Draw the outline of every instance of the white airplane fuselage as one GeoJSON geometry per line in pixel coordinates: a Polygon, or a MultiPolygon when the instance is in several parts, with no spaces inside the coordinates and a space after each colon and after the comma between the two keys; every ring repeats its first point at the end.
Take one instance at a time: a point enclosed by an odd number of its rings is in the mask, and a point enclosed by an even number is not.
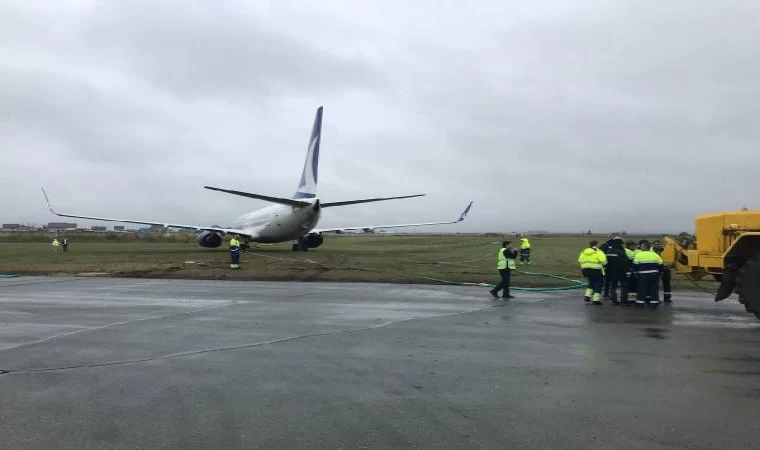
{"type": "Polygon", "coordinates": [[[321,215],[321,209],[318,205],[312,204],[304,207],[298,207],[283,205],[275,205],[244,214],[236,219],[232,226],[237,229],[245,230],[253,242],[274,243],[292,240],[297,240],[316,227],[321,215]]]}

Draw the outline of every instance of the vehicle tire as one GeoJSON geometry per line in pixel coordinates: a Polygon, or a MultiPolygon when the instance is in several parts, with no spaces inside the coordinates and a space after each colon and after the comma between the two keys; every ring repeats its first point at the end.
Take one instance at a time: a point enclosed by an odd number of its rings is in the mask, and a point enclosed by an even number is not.
{"type": "Polygon", "coordinates": [[[300,245],[297,243],[293,243],[292,246],[292,251],[295,252],[300,251],[300,245]]]}
{"type": "Polygon", "coordinates": [[[748,260],[740,269],[737,275],[736,291],[739,297],[739,301],[744,305],[746,310],[760,319],[760,255],[755,255],[748,260]]]}

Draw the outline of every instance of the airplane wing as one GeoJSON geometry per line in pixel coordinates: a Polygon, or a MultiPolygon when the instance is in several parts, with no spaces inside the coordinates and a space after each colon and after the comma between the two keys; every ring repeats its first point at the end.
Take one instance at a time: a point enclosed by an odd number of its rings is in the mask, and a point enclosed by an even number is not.
{"type": "Polygon", "coordinates": [[[397,228],[436,225],[455,224],[464,221],[471,208],[473,202],[470,202],[469,204],[461,214],[457,220],[440,222],[420,223],[385,225],[361,226],[351,227],[329,228],[315,229],[311,232],[318,233],[322,233],[365,230],[363,231],[370,231],[375,229],[388,228],[397,228]]]}
{"type": "Polygon", "coordinates": [[[52,207],[48,198],[48,197],[43,188],[42,190],[49,208],[50,212],[58,216],[64,217],[84,219],[103,221],[126,223],[160,226],[166,228],[170,227],[173,228],[192,229],[198,231],[212,231],[224,234],[238,234],[244,236],[250,236],[246,231],[236,229],[217,227],[211,227],[195,225],[180,224],[142,220],[126,219],[108,218],[67,214],[56,212],[52,207]]]}

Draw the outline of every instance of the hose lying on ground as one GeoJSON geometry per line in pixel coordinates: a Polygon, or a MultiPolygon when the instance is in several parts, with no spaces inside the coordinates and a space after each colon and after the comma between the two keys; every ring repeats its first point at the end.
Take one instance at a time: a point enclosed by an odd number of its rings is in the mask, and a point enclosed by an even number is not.
{"type": "MultiPolygon", "coordinates": [[[[569,286],[557,287],[527,287],[511,286],[510,289],[518,291],[541,292],[570,290],[586,288],[588,283],[562,276],[537,272],[532,272],[516,270],[516,272],[527,275],[553,278],[569,282],[574,284],[569,286]]],[[[277,257],[255,252],[248,252],[249,255],[278,260],[311,264],[334,270],[348,270],[378,272],[393,272],[398,273],[398,271],[385,269],[367,268],[345,267],[333,266],[309,259],[302,260],[300,259],[277,257]]],[[[449,285],[474,286],[487,287],[494,288],[495,284],[468,282],[447,280],[423,276],[405,274],[404,276],[410,278],[427,280],[449,285]]]]}

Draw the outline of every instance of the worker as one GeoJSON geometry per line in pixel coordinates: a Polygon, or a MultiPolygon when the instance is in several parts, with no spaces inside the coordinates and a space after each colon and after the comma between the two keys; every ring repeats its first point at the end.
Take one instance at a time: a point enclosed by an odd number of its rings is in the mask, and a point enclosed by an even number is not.
{"type": "Polygon", "coordinates": [[[63,238],[62,243],[62,248],[64,253],[68,252],[69,241],[67,238],[63,238]]]}
{"type": "Polygon", "coordinates": [[[520,250],[519,255],[521,264],[525,263],[527,264],[531,264],[531,244],[529,240],[525,234],[523,234],[520,240],[521,241],[520,246],[520,250]]]}
{"type": "Polygon", "coordinates": [[[626,274],[630,269],[631,263],[625,251],[623,238],[615,237],[609,241],[605,252],[605,256],[607,260],[605,279],[606,296],[603,298],[609,298],[613,304],[619,305],[628,303],[628,279],[626,274]],[[620,291],[620,299],[618,299],[618,288],[620,291]]]}
{"type": "Polygon", "coordinates": [[[57,238],[54,238],[52,245],[54,253],[57,253],[60,246],[60,243],[57,238]]]}
{"type": "MultiPolygon", "coordinates": [[[[610,300],[610,281],[609,277],[605,276],[604,283],[603,292],[602,296],[604,300],[610,300]]],[[[607,255],[609,251],[613,246],[614,239],[617,237],[613,237],[608,240],[598,248],[607,255]]]]}
{"type": "Polygon", "coordinates": [[[641,250],[635,255],[633,263],[633,270],[634,274],[637,278],[638,288],[638,295],[636,301],[637,306],[643,306],[647,304],[654,307],[659,306],[659,300],[658,291],[660,274],[662,269],[663,262],[660,256],[655,252],[651,250],[651,243],[644,241],[641,245],[641,250]]]}
{"type": "MultiPolygon", "coordinates": [[[[662,284],[663,296],[664,303],[672,303],[671,290],[671,279],[672,275],[671,271],[669,267],[663,264],[661,270],[661,280],[662,284]]],[[[652,250],[662,257],[662,254],[664,250],[664,244],[659,240],[657,240],[652,243],[652,250]]]]}
{"type": "Polygon", "coordinates": [[[628,279],[628,287],[629,299],[632,299],[637,296],[637,278],[633,275],[631,270],[633,262],[635,256],[640,250],[638,244],[632,240],[628,240],[626,243],[626,253],[629,259],[629,270],[626,275],[628,279]]]}
{"type": "Polygon", "coordinates": [[[511,271],[516,269],[516,260],[518,256],[518,252],[514,247],[510,241],[504,241],[497,254],[497,268],[501,278],[499,284],[496,285],[494,289],[490,290],[491,295],[495,298],[499,298],[498,292],[502,290],[502,298],[515,298],[510,293],[511,271]]]}
{"type": "Polygon", "coordinates": [[[231,260],[230,261],[230,269],[239,269],[239,263],[241,251],[240,243],[238,235],[234,235],[229,242],[230,256],[231,260]]]}
{"type": "Polygon", "coordinates": [[[604,267],[607,263],[607,259],[604,253],[598,247],[598,241],[592,240],[587,248],[580,253],[578,260],[583,276],[588,279],[588,286],[585,293],[584,301],[593,303],[595,305],[602,305],[602,292],[604,281],[604,267]]]}

